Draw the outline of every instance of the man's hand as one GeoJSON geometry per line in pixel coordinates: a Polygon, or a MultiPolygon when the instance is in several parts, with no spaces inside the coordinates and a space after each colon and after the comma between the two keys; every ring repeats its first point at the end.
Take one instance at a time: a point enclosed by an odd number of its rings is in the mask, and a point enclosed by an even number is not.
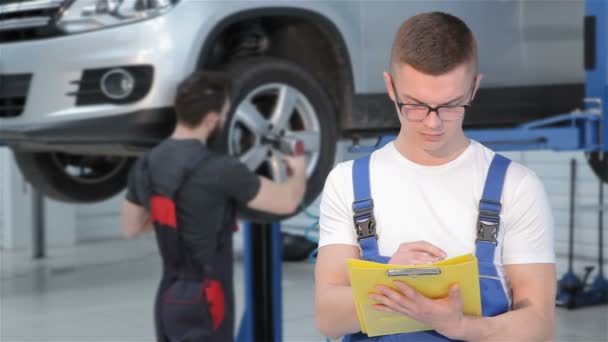
{"type": "Polygon", "coordinates": [[[281,215],[293,214],[298,208],[304,196],[306,189],[306,156],[300,156],[295,157],[285,155],[284,159],[287,173],[290,178],[280,183],[272,181],[266,177],[260,176],[260,180],[261,184],[257,194],[247,205],[249,208],[281,215]]]}
{"type": "Polygon", "coordinates": [[[425,241],[418,241],[416,242],[404,243],[400,245],[397,251],[393,255],[389,261],[388,264],[409,265],[427,264],[439,261],[447,257],[447,253],[435,246],[425,241]]]}
{"type": "Polygon", "coordinates": [[[386,286],[382,285],[377,286],[378,293],[370,293],[368,297],[380,304],[375,304],[374,308],[380,311],[403,314],[419,322],[427,325],[431,327],[439,333],[450,338],[457,339],[462,336],[463,316],[463,304],[458,285],[451,285],[447,298],[435,299],[431,299],[427,298],[408,285],[399,281],[394,281],[396,289],[392,289],[386,286]]]}
{"type": "Polygon", "coordinates": [[[283,158],[285,162],[287,168],[287,172],[289,176],[298,176],[305,175],[306,168],[307,164],[306,158],[304,155],[300,156],[292,156],[284,155],[283,158]]]}

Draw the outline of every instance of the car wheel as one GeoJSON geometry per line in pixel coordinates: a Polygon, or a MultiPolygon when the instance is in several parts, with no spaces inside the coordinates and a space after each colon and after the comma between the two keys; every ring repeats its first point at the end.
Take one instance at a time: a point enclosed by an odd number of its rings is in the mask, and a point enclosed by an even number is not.
{"type": "MultiPolygon", "coordinates": [[[[276,181],[282,181],[286,179],[284,164],[281,158],[282,154],[277,147],[277,142],[284,139],[295,139],[304,141],[308,161],[307,172],[307,190],[302,206],[307,207],[321,192],[327,175],[333,166],[337,136],[336,121],[336,111],[327,93],[318,81],[298,65],[281,59],[266,57],[258,57],[235,62],[227,67],[233,82],[232,110],[227,120],[219,142],[223,151],[237,157],[251,169],[258,173],[276,181]]],[[[272,222],[285,219],[295,214],[284,216],[243,209],[240,216],[256,222],[272,222]]]]}
{"type": "Polygon", "coordinates": [[[35,188],[50,198],[64,202],[79,203],[90,203],[105,200],[117,194],[125,188],[129,170],[134,160],[134,158],[119,156],[77,155],[59,152],[27,152],[15,151],[14,155],[17,163],[26,180],[35,188]]]}

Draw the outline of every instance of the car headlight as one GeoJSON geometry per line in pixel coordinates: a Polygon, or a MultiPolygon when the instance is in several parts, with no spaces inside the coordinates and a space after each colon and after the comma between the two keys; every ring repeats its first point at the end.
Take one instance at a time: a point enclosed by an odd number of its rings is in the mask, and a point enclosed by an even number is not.
{"type": "Polygon", "coordinates": [[[165,13],[173,7],[179,0],[73,0],[63,13],[57,24],[59,28],[69,33],[73,33],[92,30],[134,22],[149,19],[165,13]]]}

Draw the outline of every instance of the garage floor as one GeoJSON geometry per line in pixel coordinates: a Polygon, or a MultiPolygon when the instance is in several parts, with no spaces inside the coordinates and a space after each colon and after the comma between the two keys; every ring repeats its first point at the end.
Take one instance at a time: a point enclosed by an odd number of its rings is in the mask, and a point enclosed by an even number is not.
{"type": "MultiPolygon", "coordinates": [[[[82,244],[76,247],[48,250],[49,256],[45,261],[32,262],[25,253],[8,253],[2,250],[0,280],[0,341],[153,341],[152,300],[157,283],[160,269],[152,235],[135,241],[116,241],[82,244]]],[[[285,263],[284,268],[284,341],[325,341],[315,328],[313,304],[313,265],[305,263],[285,263]]],[[[608,341],[608,305],[571,311],[557,309],[557,341],[608,341]]],[[[237,302],[237,312],[243,311],[242,264],[236,266],[237,302]]]]}

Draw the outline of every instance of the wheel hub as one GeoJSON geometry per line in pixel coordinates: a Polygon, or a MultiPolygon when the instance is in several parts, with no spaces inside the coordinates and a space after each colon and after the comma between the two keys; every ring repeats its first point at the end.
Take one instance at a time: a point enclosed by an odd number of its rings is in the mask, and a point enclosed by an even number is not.
{"type": "Polygon", "coordinates": [[[228,127],[229,153],[240,158],[250,169],[276,180],[283,180],[285,174],[279,146],[283,140],[288,139],[302,140],[306,147],[308,160],[307,173],[310,177],[319,159],[319,150],[321,135],[318,114],[304,94],[292,86],[282,83],[270,83],[258,87],[249,92],[237,105],[228,127]]]}

